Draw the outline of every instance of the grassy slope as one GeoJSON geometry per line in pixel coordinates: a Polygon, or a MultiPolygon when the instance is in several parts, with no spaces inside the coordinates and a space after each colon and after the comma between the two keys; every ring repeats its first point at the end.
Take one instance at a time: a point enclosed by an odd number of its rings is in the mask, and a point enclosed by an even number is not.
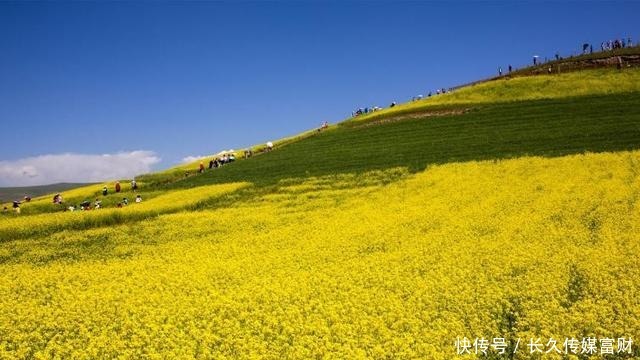
{"type": "MultiPolygon", "coordinates": [[[[548,99],[562,99],[573,97],[640,92],[640,69],[631,69],[627,71],[619,71],[611,69],[599,69],[574,72],[558,75],[531,76],[499,79],[460,89],[452,93],[403,104],[374,113],[346,120],[338,125],[347,125],[352,122],[373,121],[381,120],[391,117],[428,111],[436,111],[444,109],[465,109],[482,105],[506,102],[548,99]]],[[[197,169],[199,160],[192,163],[181,165],[158,174],[155,179],[160,181],[164,178],[174,178],[183,177],[185,171],[197,169]]],[[[314,130],[274,142],[276,147],[280,148],[317,135],[314,130]]],[[[258,152],[263,146],[252,147],[258,152]]]]}
{"type": "Polygon", "coordinates": [[[367,171],[399,166],[409,167],[411,171],[419,171],[429,165],[454,161],[482,160],[533,155],[556,156],[587,151],[597,152],[635,149],[640,146],[640,92],[616,95],[603,95],[564,99],[529,101],[496,105],[482,105],[463,115],[411,119],[372,126],[358,126],[353,122],[267,154],[200,175],[180,180],[169,186],[176,187],[188,187],[215,182],[247,181],[259,184],[274,184],[283,179],[367,171]]]}
{"type": "MultiPolygon", "coordinates": [[[[556,337],[579,336],[634,336],[640,329],[638,246],[640,152],[618,152],[640,148],[640,91],[610,94],[596,94],[498,103],[476,102],[465,115],[414,118],[377,124],[373,122],[350,122],[269,153],[204,174],[183,178],[183,172],[156,174],[141,178],[143,197],[147,190],[186,200],[177,190],[208,184],[247,181],[254,185],[193,206],[187,211],[152,218],[136,217],[125,225],[68,227],[54,234],[34,231],[28,238],[0,243],[0,357],[13,358],[133,357],[208,358],[416,358],[453,359],[455,336],[556,337]],[[618,153],[546,158],[589,151],[618,153]],[[468,161],[517,158],[503,161],[468,161]]],[[[85,213],[51,215],[84,218],[85,213]]],[[[185,190],[199,198],[200,188],[185,190]]],[[[10,220],[27,222],[31,216],[10,220]]],[[[595,73],[583,73],[587,81],[595,73]]]]}
{"type": "Polygon", "coordinates": [[[410,113],[432,109],[456,107],[468,104],[493,103],[543,99],[556,99],[601,94],[616,94],[640,91],[640,70],[634,69],[620,71],[609,69],[588,70],[557,75],[548,75],[517,77],[505,77],[498,80],[486,82],[460,89],[448,94],[435,96],[418,101],[403,104],[353,119],[353,121],[366,121],[406,113],[410,113]]]}
{"type": "MultiPolygon", "coordinates": [[[[588,151],[596,152],[637,149],[640,145],[640,71],[592,70],[555,76],[528,77],[490,82],[461,90],[455,93],[380,112],[373,115],[344,122],[321,133],[305,134],[305,140],[287,139],[288,144],[268,153],[199,175],[184,177],[185,166],[139,177],[145,198],[150,198],[170,189],[218,183],[245,181],[264,186],[252,187],[251,191],[268,192],[270,187],[283,179],[346,173],[355,173],[406,165],[414,173],[430,165],[456,161],[496,159],[529,155],[557,156],[588,151]],[[466,114],[432,117],[421,113],[444,108],[451,109],[469,109],[466,114]],[[408,113],[417,117],[389,122],[408,113]],[[374,125],[378,121],[390,121],[374,125]],[[581,96],[568,97],[575,93],[581,96]]],[[[42,204],[24,207],[25,214],[47,212],[56,210],[46,197],[42,204]]],[[[66,199],[72,203],[93,198],[101,187],[97,186],[86,194],[76,194],[66,199]]],[[[120,200],[120,196],[112,195],[105,200],[105,205],[111,206],[120,200]]]]}

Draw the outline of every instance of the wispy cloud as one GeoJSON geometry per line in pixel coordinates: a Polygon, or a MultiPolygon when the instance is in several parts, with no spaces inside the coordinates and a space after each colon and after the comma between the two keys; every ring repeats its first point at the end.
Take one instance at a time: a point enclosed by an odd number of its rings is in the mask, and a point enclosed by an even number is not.
{"type": "Polygon", "coordinates": [[[94,155],[90,154],[75,154],[71,153],[43,155],[11,161],[0,161],[0,186],[25,186],[38,185],[62,182],[98,182],[111,179],[124,178],[130,178],[136,175],[149,172],[154,164],[158,163],[160,159],[153,151],[140,151],[122,152],[111,154],[94,155]]]}

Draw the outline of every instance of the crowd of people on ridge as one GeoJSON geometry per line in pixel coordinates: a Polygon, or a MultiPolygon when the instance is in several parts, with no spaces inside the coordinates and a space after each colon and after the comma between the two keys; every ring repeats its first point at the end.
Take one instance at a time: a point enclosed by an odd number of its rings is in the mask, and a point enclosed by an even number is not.
{"type": "MultiPolygon", "coordinates": [[[[601,42],[600,46],[601,52],[610,51],[618,49],[629,48],[634,46],[634,44],[631,37],[627,37],[626,41],[624,38],[605,41],[601,42]]],[[[594,53],[594,49],[592,44],[588,43],[583,43],[581,47],[581,55],[592,54],[594,53]]],[[[548,59],[540,60],[540,56],[534,55],[532,58],[532,65],[535,66],[543,64],[548,62],[548,59]]],[[[564,59],[557,51],[554,56],[556,61],[564,59]]],[[[498,76],[503,76],[503,71],[502,67],[498,67],[498,76]]],[[[512,65],[508,65],[508,74],[512,73],[514,69],[512,65]]],[[[547,70],[548,73],[552,73],[552,69],[550,66],[547,70]]]]}
{"type": "MultiPolygon", "coordinates": [[[[605,41],[601,42],[601,51],[608,51],[625,48],[634,46],[631,37],[626,38],[626,42],[624,38],[605,41]]],[[[583,44],[583,53],[585,53],[585,49],[583,44]]],[[[593,52],[592,47],[590,44],[591,52],[593,52]]]]}
{"type": "MultiPolygon", "coordinates": [[[[207,168],[204,161],[200,161],[197,169],[197,173],[204,173],[207,169],[211,170],[216,169],[236,161],[236,153],[232,150],[225,152],[220,156],[217,156],[210,160],[207,168]]],[[[246,160],[254,155],[253,149],[245,149],[243,155],[246,160]]],[[[272,151],[274,147],[273,143],[270,140],[266,145],[262,151],[267,152],[272,151]]],[[[320,127],[323,129],[328,127],[328,123],[326,122],[320,127]]],[[[190,175],[188,171],[184,173],[186,178],[190,175]]]]}
{"type": "MultiPolygon", "coordinates": [[[[383,108],[376,106],[369,107],[359,108],[351,112],[351,117],[356,117],[376,112],[383,109],[383,108]]],[[[437,95],[445,94],[451,92],[451,89],[439,88],[434,91],[427,92],[427,99],[437,95]]],[[[424,95],[420,94],[411,98],[411,101],[418,101],[424,99],[424,95]]],[[[394,107],[398,104],[394,101],[389,105],[389,109],[394,107]]]]}

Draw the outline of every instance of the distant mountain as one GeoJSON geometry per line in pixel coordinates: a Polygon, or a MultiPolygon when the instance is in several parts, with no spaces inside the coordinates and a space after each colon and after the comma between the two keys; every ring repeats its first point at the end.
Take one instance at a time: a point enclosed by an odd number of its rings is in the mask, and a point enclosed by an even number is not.
{"type": "Polygon", "coordinates": [[[31,197],[35,197],[48,194],[88,185],[87,183],[57,183],[55,184],[43,185],[39,186],[17,187],[0,187],[0,202],[5,203],[10,201],[23,199],[26,194],[31,197]]]}

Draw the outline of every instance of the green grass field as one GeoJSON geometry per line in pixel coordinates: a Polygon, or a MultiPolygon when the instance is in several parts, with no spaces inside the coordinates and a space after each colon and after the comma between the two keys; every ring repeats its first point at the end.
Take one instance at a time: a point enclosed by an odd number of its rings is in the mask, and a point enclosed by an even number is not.
{"type": "Polygon", "coordinates": [[[283,148],[200,175],[173,182],[169,187],[188,187],[203,184],[234,181],[248,181],[258,184],[273,184],[282,179],[370,171],[405,165],[415,172],[423,170],[431,164],[519,157],[529,155],[558,156],[588,151],[593,152],[629,150],[638,147],[640,136],[640,109],[637,105],[640,101],[640,91],[622,94],[589,96],[561,99],[523,101],[497,105],[487,104],[479,105],[462,115],[415,118],[369,126],[365,123],[348,122],[300,142],[293,143],[283,148]]]}

